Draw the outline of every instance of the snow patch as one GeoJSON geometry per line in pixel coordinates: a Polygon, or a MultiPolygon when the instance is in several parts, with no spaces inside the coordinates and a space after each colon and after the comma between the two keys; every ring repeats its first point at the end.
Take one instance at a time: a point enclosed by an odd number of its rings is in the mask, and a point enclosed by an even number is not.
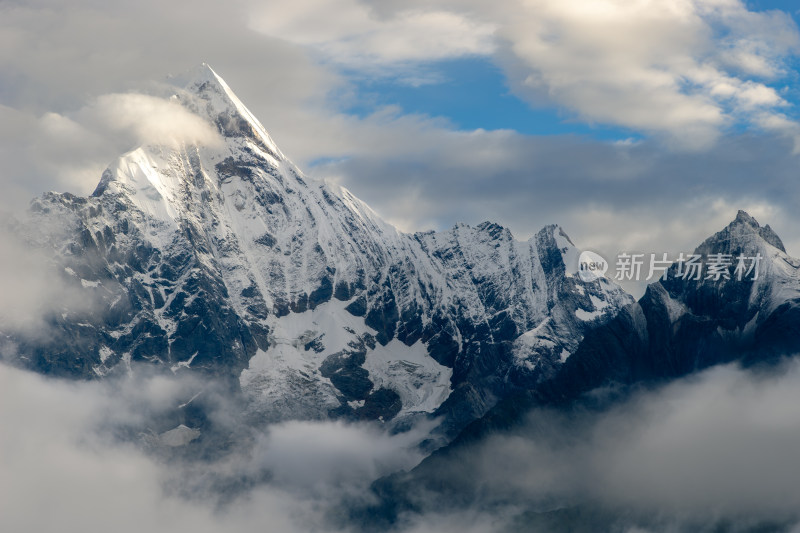
{"type": "Polygon", "coordinates": [[[171,367],[171,371],[174,373],[178,371],[179,369],[184,368],[189,368],[199,352],[195,352],[188,360],[184,361],[177,362],[176,364],[171,367]]]}
{"type": "Polygon", "coordinates": [[[101,363],[105,363],[106,360],[112,355],[113,355],[113,351],[108,347],[106,346],[102,346],[99,350],[99,354],[101,362],[101,363]]]}
{"type": "Polygon", "coordinates": [[[553,236],[557,246],[561,253],[563,262],[565,266],[565,277],[572,277],[576,276],[579,270],[579,252],[567,237],[562,228],[556,226],[553,231],[553,236]]]}
{"type": "MultiPolygon", "coordinates": [[[[332,300],[304,313],[294,313],[278,318],[270,316],[270,346],[268,350],[258,350],[240,376],[240,384],[247,394],[260,400],[262,405],[273,404],[278,415],[289,414],[294,417],[300,414],[314,419],[339,405],[338,392],[329,380],[320,374],[319,368],[328,356],[346,349],[352,349],[352,343],[359,345],[364,335],[376,335],[376,331],[365,325],[362,318],[352,315],[344,309],[350,302],[332,300]],[[320,351],[305,346],[314,339],[320,339],[322,346],[320,351]]],[[[368,372],[375,389],[383,387],[393,390],[399,395],[403,405],[400,416],[418,412],[432,413],[449,396],[452,370],[438,363],[428,355],[426,346],[420,341],[409,347],[396,339],[383,346],[376,344],[374,349],[366,347],[366,360],[363,366],[368,372]]]]}
{"type": "Polygon", "coordinates": [[[158,438],[161,445],[172,447],[179,447],[184,446],[196,439],[201,435],[200,431],[193,429],[181,424],[175,428],[160,434],[158,438]]]}
{"type": "Polygon", "coordinates": [[[594,320],[603,315],[602,311],[595,310],[595,311],[588,312],[580,308],[575,310],[575,314],[577,318],[583,321],[589,321],[594,320]]]}
{"type": "Polygon", "coordinates": [[[416,412],[433,413],[449,396],[451,391],[450,384],[452,369],[441,365],[428,355],[427,348],[422,342],[418,341],[410,347],[395,339],[384,346],[377,345],[375,349],[367,354],[366,362],[363,366],[369,373],[370,380],[375,384],[375,388],[385,387],[394,390],[400,396],[403,406],[400,416],[416,412]]]}

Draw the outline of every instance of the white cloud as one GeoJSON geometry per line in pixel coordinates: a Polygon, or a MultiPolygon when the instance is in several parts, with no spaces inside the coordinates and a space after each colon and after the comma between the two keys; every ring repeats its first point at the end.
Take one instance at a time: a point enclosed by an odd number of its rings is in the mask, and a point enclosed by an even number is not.
{"type": "Polygon", "coordinates": [[[250,25],[265,34],[314,49],[328,60],[370,75],[387,72],[415,80],[421,65],[442,59],[475,55],[493,58],[506,68],[516,94],[536,105],[559,105],[585,122],[620,126],[668,141],[675,148],[697,150],[708,148],[731,127],[740,126],[769,129],[794,137],[798,133],[775,127],[761,117],[776,115],[789,106],[775,85],[786,73],[786,61],[800,50],[800,35],[790,15],[777,11],[753,12],[741,0],[683,0],[667,3],[656,0],[580,0],[569,2],[554,0],[508,0],[489,4],[477,2],[386,2],[371,4],[350,0],[327,2],[307,0],[291,8],[278,10],[269,6],[259,10],[250,25]]]}
{"type": "Polygon", "coordinates": [[[498,17],[506,16],[498,34],[508,43],[507,59],[516,92],[535,103],[553,102],[574,112],[583,120],[626,127],[636,131],[662,136],[680,148],[699,149],[710,147],[726,128],[738,123],[764,125],[763,121],[755,121],[753,113],[772,113],[773,109],[788,106],[774,89],[761,80],[779,77],[786,57],[799,51],[800,45],[797,29],[788,15],[775,12],[753,13],[739,0],[682,0],[678,2],[605,0],[580,0],[569,2],[550,0],[527,0],[517,9],[497,9],[498,17]]]}
{"type": "Polygon", "coordinates": [[[186,531],[197,533],[225,531],[240,532],[267,527],[266,531],[309,531],[305,518],[312,521],[314,513],[303,501],[268,488],[253,491],[249,499],[233,505],[224,512],[215,512],[213,501],[184,499],[165,493],[165,483],[179,471],[179,467],[161,464],[130,444],[114,440],[110,434],[99,430],[105,423],[122,424],[139,415],[136,410],[144,405],[164,404],[181,388],[175,383],[171,384],[171,394],[159,393],[160,399],[148,397],[148,392],[166,386],[145,381],[119,383],[114,386],[53,381],[0,364],[0,472],[0,529],[7,531],[60,531],[65,533],[113,531],[124,533],[186,531]]]}
{"type": "Polygon", "coordinates": [[[65,113],[45,112],[39,115],[0,105],[0,120],[4,121],[0,133],[0,161],[3,165],[2,176],[8,190],[0,201],[4,209],[8,209],[25,205],[34,195],[46,190],[67,191],[82,195],[88,195],[97,184],[102,171],[120,155],[143,144],[160,144],[169,146],[184,143],[198,143],[213,147],[222,141],[212,126],[177,103],[163,98],[137,93],[113,93],[99,96],[80,108],[65,113]]]}
{"type": "Polygon", "coordinates": [[[465,512],[476,523],[484,523],[484,531],[508,531],[509,522],[526,531],[549,531],[568,524],[577,530],[650,531],[715,531],[722,523],[732,527],[731,531],[750,531],[765,523],[784,527],[799,520],[800,494],[796,481],[800,468],[795,458],[800,429],[800,362],[791,361],[778,368],[747,371],[731,366],[715,368],[654,390],[640,391],[607,410],[534,410],[520,426],[437,458],[421,475],[422,485],[411,485],[410,501],[421,511],[403,518],[423,525],[420,530],[438,530],[438,524],[459,524],[465,512]],[[548,521],[533,519],[532,513],[578,507],[581,511],[556,513],[548,521]],[[440,493],[438,486],[457,491],[440,493]]]}
{"type": "Polygon", "coordinates": [[[121,139],[128,139],[134,147],[144,144],[163,145],[169,146],[187,143],[195,143],[208,146],[214,146],[222,143],[221,137],[211,124],[192,113],[177,102],[143,94],[128,93],[102,95],[80,113],[81,117],[92,125],[94,131],[104,131],[121,139]]]}
{"type": "MultiPolygon", "coordinates": [[[[488,443],[482,455],[487,475],[512,492],[515,487],[532,495],[542,495],[553,489],[562,493],[583,494],[615,507],[624,506],[703,518],[749,516],[780,519],[795,516],[800,502],[800,491],[794,481],[800,473],[793,459],[795,441],[800,435],[800,365],[794,360],[777,369],[748,372],[734,367],[720,367],[674,383],[658,391],[637,395],[608,412],[592,418],[587,432],[576,421],[551,419],[548,426],[558,433],[531,439],[517,437],[497,438],[498,450],[488,443]],[[504,465],[509,466],[523,456],[530,460],[516,465],[519,476],[498,466],[492,455],[506,450],[504,465]],[[551,447],[566,435],[563,448],[551,447]]],[[[537,413],[531,418],[534,423],[547,419],[548,414],[537,413]]]]}
{"type": "Polygon", "coordinates": [[[50,112],[39,115],[0,105],[0,176],[4,193],[0,199],[0,205],[4,210],[27,205],[33,195],[50,190],[69,190],[86,194],[92,190],[86,182],[98,182],[98,177],[110,160],[109,140],[62,115],[50,112]]]}
{"type": "Polygon", "coordinates": [[[393,65],[405,70],[417,63],[474,55],[489,55],[494,49],[493,24],[475,20],[463,14],[431,7],[427,9],[417,8],[382,14],[369,5],[355,0],[303,0],[279,8],[268,6],[258,10],[258,14],[250,23],[251,27],[267,35],[314,48],[327,59],[351,68],[367,69],[374,73],[384,69],[391,71],[393,65]]]}
{"type": "Polygon", "coordinates": [[[122,533],[189,531],[194,533],[266,531],[272,533],[350,531],[343,511],[344,502],[366,497],[369,484],[377,477],[398,469],[412,467],[421,457],[416,445],[431,426],[393,436],[369,425],[354,425],[332,422],[294,422],[267,427],[263,433],[241,421],[241,408],[224,385],[217,390],[214,380],[149,374],[141,367],[130,377],[110,378],[103,382],[71,382],[54,380],[0,364],[0,498],[0,528],[4,531],[118,531],[122,533]],[[174,456],[146,452],[141,435],[165,431],[176,407],[199,392],[209,415],[221,422],[224,447],[207,446],[208,457],[174,456]]]}
{"type": "MultiPolygon", "coordinates": [[[[2,298],[0,305],[0,331],[21,333],[28,338],[45,338],[52,333],[47,324],[48,316],[54,313],[72,313],[78,316],[96,313],[99,307],[99,302],[82,290],[65,282],[45,250],[32,249],[22,236],[14,234],[9,228],[0,228],[0,294],[2,298]]],[[[13,345],[3,344],[0,348],[0,358],[14,353],[4,353],[9,350],[13,351],[13,345]]]]}
{"type": "Polygon", "coordinates": [[[387,434],[382,428],[338,422],[322,422],[292,421],[272,426],[259,440],[255,449],[253,467],[269,471],[272,475],[272,482],[286,491],[307,494],[311,491],[316,494],[324,494],[338,491],[341,497],[347,492],[359,494],[364,492],[372,481],[384,475],[415,466],[423,457],[422,451],[416,447],[436,425],[430,422],[422,424],[407,432],[394,435],[387,434]]]}

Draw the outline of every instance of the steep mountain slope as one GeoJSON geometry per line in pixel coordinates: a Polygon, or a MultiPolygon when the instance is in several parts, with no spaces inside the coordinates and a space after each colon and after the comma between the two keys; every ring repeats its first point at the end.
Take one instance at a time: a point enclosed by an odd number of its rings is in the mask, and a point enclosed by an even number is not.
{"type": "Polygon", "coordinates": [[[46,251],[63,282],[81,294],[80,306],[68,301],[46,317],[47,335],[36,335],[1,324],[5,359],[47,374],[90,379],[133,369],[141,362],[173,372],[198,372],[227,380],[233,391],[243,391],[255,420],[304,419],[332,417],[402,421],[431,414],[445,414],[444,432],[451,435],[514,391],[525,389],[552,375],[577,348],[588,326],[612,318],[631,298],[606,279],[585,282],[577,276],[577,251],[561,228],[549,225],[527,242],[515,241],[508,230],[489,222],[473,227],[461,225],[440,233],[403,234],[387,224],[346,189],[306,178],[280,151],[265,130],[214,71],[205,65],[170,86],[170,99],[204,120],[219,134],[218,142],[144,145],[124,155],[107,169],[91,197],[49,193],[31,203],[30,217],[15,228],[30,243],[46,251]]]}
{"type": "Polygon", "coordinates": [[[722,363],[737,361],[750,365],[772,361],[781,356],[792,355],[800,349],[800,316],[797,312],[800,301],[800,260],[788,256],[781,241],[768,225],[763,227],[745,212],[741,211],[728,226],[702,243],[695,251],[708,264],[716,254],[730,255],[729,279],[709,277],[705,270],[699,280],[678,277],[686,263],[672,265],[666,279],[650,285],[640,301],[624,310],[604,328],[597,328],[584,339],[573,360],[562,369],[563,377],[558,377],[560,385],[571,381],[571,390],[576,394],[600,385],[633,383],[645,380],[666,380],[722,363]],[[739,256],[748,258],[759,257],[757,269],[739,279],[735,272],[739,256]]]}
{"type": "MultiPolygon", "coordinates": [[[[472,423],[452,442],[426,459],[410,473],[400,473],[379,481],[375,487],[383,505],[369,509],[369,520],[392,522],[400,512],[459,505],[471,506],[481,494],[481,488],[468,475],[454,475],[454,465],[460,464],[462,452],[485,438],[519,428],[533,408],[555,409],[562,413],[578,410],[601,410],[624,398],[633,390],[665,383],[715,365],[736,362],[746,367],[767,366],[800,352],[800,260],[788,256],[780,239],[769,226],[763,226],[742,210],[728,226],[702,243],[695,251],[706,267],[699,275],[680,276],[687,271],[687,261],[675,264],[668,270],[667,278],[649,285],[644,296],[637,302],[626,307],[610,320],[596,325],[586,333],[575,351],[551,378],[528,390],[515,393],[502,400],[484,416],[472,423]],[[717,254],[731,258],[727,273],[716,278],[707,268],[717,254]],[[739,275],[736,271],[739,256],[746,258],[760,257],[757,268],[739,275]],[[417,498],[418,494],[429,495],[429,499],[417,498]]],[[[591,519],[579,530],[594,530],[591,519]]],[[[527,432],[547,431],[543,428],[528,427],[527,432]]],[[[587,514],[574,509],[576,515],[587,514]]]]}

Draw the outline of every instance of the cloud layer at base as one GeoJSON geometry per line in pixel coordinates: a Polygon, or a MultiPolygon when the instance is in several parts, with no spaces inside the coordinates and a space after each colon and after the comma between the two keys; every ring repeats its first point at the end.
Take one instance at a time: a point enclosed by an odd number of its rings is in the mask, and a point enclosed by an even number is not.
{"type": "MultiPolygon", "coordinates": [[[[345,503],[375,503],[367,487],[376,477],[415,466],[420,457],[413,447],[425,431],[391,437],[371,427],[329,422],[292,422],[257,431],[236,453],[209,463],[166,459],[120,437],[120,427],[146,427],[151,415],[176,404],[201,383],[190,378],[143,377],[104,383],[58,382],[0,364],[0,496],[0,528],[10,531],[58,530],[63,531],[230,531],[355,531],[346,522],[345,503]],[[233,499],[216,491],[229,484],[209,481],[246,480],[233,499]]],[[[531,412],[528,425],[511,434],[498,435],[462,453],[439,474],[468,479],[482,490],[468,508],[454,507],[439,494],[416,493],[427,513],[402,517],[401,531],[510,531],[525,510],[589,505],[615,517],[622,531],[635,526],[663,532],[672,527],[709,527],[724,520],[747,525],[769,520],[788,523],[796,519],[800,500],[796,446],[800,439],[800,363],[792,361],[770,371],[750,372],[729,366],[717,368],[654,391],[642,393],[602,414],[531,412]]],[[[235,419],[220,396],[216,415],[235,419]]]]}
{"type": "Polygon", "coordinates": [[[414,466],[421,458],[415,447],[426,429],[392,437],[372,427],[331,422],[290,422],[256,430],[241,425],[230,397],[220,394],[207,379],[142,374],[98,382],[70,382],[51,379],[0,364],[0,528],[4,531],[64,531],[176,532],[261,531],[280,532],[341,531],[340,523],[327,517],[345,499],[366,497],[369,482],[394,470],[414,466]],[[164,415],[199,391],[211,398],[211,416],[235,438],[234,451],[212,461],[186,460],[151,445],[163,429],[164,415]]]}
{"type": "MultiPolygon", "coordinates": [[[[611,526],[620,531],[710,531],[724,523],[733,531],[746,531],[758,524],[789,526],[798,520],[800,493],[796,481],[800,472],[797,457],[797,444],[800,440],[800,363],[792,360],[777,368],[747,371],[732,366],[718,367],[649,392],[642,392],[603,413],[535,411],[529,414],[526,424],[511,434],[497,435],[457,453],[436,467],[437,476],[468,480],[463,489],[473,494],[468,510],[488,520],[506,518],[506,525],[533,523],[533,519],[520,519],[524,512],[541,513],[558,509],[583,509],[563,519],[565,524],[589,526],[596,519],[600,530],[611,526]]],[[[449,505],[447,497],[420,491],[411,498],[423,508],[443,516],[457,517],[465,510],[449,505]]],[[[411,522],[427,523],[425,514],[405,517],[411,522]]]]}

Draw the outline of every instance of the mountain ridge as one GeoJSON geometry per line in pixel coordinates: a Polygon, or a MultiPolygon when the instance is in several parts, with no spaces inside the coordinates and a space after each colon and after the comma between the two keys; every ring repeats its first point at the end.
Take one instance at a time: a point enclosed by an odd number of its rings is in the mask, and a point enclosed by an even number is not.
{"type": "Polygon", "coordinates": [[[402,513],[446,510],[452,506],[469,507],[481,498],[481,487],[474,485],[468,476],[450,477],[461,455],[468,453],[469,447],[491,437],[512,435],[524,425],[527,414],[535,410],[554,410],[567,416],[572,413],[601,412],[643,390],[650,390],[717,365],[734,364],[750,369],[773,368],[786,358],[800,353],[800,261],[787,255],[779,237],[767,226],[762,226],[744,211],[740,211],[730,224],[701,243],[695,251],[706,259],[713,254],[760,254],[763,258],[762,269],[748,279],[704,277],[698,280],[678,276],[681,265],[675,264],[668,270],[667,279],[651,283],[639,300],[626,306],[610,320],[596,325],[584,335],[578,347],[552,377],[527,390],[519,391],[500,401],[484,415],[471,423],[450,443],[435,451],[409,472],[396,473],[376,481],[372,487],[378,504],[356,511],[355,515],[369,525],[394,523],[402,513]]]}
{"type": "Polygon", "coordinates": [[[95,303],[91,313],[65,306],[46,317],[54,337],[44,340],[4,330],[15,346],[13,359],[17,364],[48,374],[92,379],[131,370],[137,364],[150,364],[169,372],[199,372],[226,379],[248,399],[253,420],[344,418],[383,421],[403,426],[418,417],[443,416],[443,433],[451,436],[514,390],[529,387],[553,373],[571,354],[590,324],[607,320],[632,299],[620,288],[605,278],[588,282],[577,276],[577,250],[561,227],[548,225],[527,241],[516,241],[507,228],[489,222],[473,227],[461,224],[446,231],[406,234],[389,225],[346,189],[308,178],[283,155],[261,125],[210,66],[201,66],[194,75],[169,88],[169,97],[213,127],[223,142],[204,144],[196,141],[141,146],[123,155],[105,171],[94,193],[87,198],[49,193],[31,202],[30,218],[19,227],[28,241],[49,252],[59,277],[95,303]]]}

